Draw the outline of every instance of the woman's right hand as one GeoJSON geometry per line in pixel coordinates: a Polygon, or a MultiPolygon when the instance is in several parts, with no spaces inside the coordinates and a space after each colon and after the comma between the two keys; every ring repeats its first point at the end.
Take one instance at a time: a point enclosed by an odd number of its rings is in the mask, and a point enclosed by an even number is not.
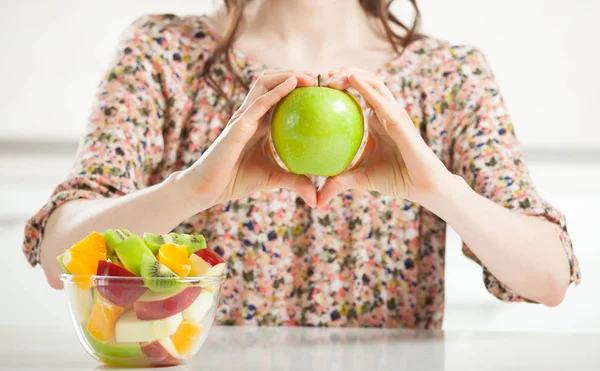
{"type": "Polygon", "coordinates": [[[231,118],[226,127],[217,139],[195,164],[180,174],[183,183],[188,190],[186,195],[190,201],[191,213],[233,200],[245,197],[254,192],[278,188],[287,189],[296,193],[311,207],[315,207],[317,202],[315,185],[306,176],[296,175],[285,171],[276,164],[270,151],[267,139],[270,131],[270,119],[271,109],[283,98],[297,87],[314,86],[315,82],[314,78],[304,73],[287,71],[267,70],[261,75],[249,92],[242,105],[231,118]]]}

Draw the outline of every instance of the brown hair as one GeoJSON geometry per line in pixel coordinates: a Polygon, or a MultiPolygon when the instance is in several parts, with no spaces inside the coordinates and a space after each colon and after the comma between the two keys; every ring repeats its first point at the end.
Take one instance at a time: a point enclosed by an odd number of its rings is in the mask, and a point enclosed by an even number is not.
{"type": "MultiPolygon", "coordinates": [[[[420,12],[417,4],[417,0],[409,0],[415,12],[415,16],[413,22],[410,26],[405,24],[392,14],[389,9],[394,0],[358,0],[365,12],[369,15],[379,19],[383,27],[387,38],[396,52],[399,54],[412,42],[423,37],[417,31],[419,27],[421,18],[420,12]],[[401,36],[396,33],[392,29],[391,24],[395,24],[405,31],[405,35],[401,36]]],[[[233,103],[210,72],[212,67],[221,56],[226,55],[230,53],[238,31],[244,12],[246,5],[252,0],[224,0],[225,5],[229,16],[229,22],[222,38],[218,43],[213,54],[206,61],[202,73],[211,87],[217,91],[218,95],[226,100],[229,110],[233,109],[233,103]]],[[[234,91],[237,86],[242,86],[247,92],[249,88],[248,84],[234,69],[229,58],[225,58],[225,68],[235,76],[234,91]]]]}

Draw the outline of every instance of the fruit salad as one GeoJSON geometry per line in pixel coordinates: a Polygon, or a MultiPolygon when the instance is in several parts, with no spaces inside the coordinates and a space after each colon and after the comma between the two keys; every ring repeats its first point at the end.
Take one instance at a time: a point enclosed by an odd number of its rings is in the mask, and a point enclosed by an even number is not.
{"type": "Polygon", "coordinates": [[[178,234],[159,235],[147,233],[140,237],[125,230],[112,229],[101,233],[94,232],[65,251],[58,259],[64,270],[63,278],[75,327],[86,350],[101,361],[122,366],[167,366],[179,364],[194,355],[202,345],[213,322],[220,286],[224,280],[225,262],[221,256],[207,247],[203,236],[178,234]]]}

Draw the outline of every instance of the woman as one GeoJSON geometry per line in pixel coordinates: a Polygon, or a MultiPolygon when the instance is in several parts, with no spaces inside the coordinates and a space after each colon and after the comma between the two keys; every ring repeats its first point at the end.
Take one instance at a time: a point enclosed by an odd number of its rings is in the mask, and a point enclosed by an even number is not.
{"type": "Polygon", "coordinates": [[[100,86],[97,101],[71,174],[27,225],[24,250],[31,264],[41,263],[52,287],[61,288],[56,255],[91,231],[125,227],[135,233],[175,231],[204,234],[211,246],[228,260],[229,272],[216,320],[223,324],[366,326],[441,328],[444,306],[445,223],[449,223],[465,241],[464,254],[484,266],[484,282],[489,291],[502,300],[538,302],[552,307],[560,303],[570,282],[579,281],[579,272],[563,216],[540,197],[533,187],[501,95],[483,55],[478,50],[416,35],[417,22],[408,28],[387,12],[386,0],[335,1],[289,0],[230,1],[213,16],[176,17],[171,15],[142,17],[126,33],[118,54],[100,86]],[[315,73],[324,73],[324,86],[357,92],[368,118],[369,137],[358,165],[335,177],[327,179],[294,175],[280,169],[265,149],[269,130],[269,111],[283,97],[297,87],[315,85],[315,73]]]}

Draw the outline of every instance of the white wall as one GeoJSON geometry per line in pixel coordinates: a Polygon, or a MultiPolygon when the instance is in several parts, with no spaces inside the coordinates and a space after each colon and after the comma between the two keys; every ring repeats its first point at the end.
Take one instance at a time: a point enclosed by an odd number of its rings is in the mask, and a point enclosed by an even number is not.
{"type": "MultiPolygon", "coordinates": [[[[458,43],[475,44],[487,54],[505,94],[523,144],[532,147],[548,146],[591,147],[600,148],[600,127],[596,110],[600,95],[600,74],[597,68],[600,63],[600,50],[596,47],[600,26],[596,19],[600,11],[600,0],[580,0],[568,2],[560,0],[515,0],[493,1],[469,0],[421,0],[426,33],[458,43]]],[[[0,0],[0,41],[3,49],[0,61],[0,113],[0,138],[67,138],[78,140],[90,111],[90,100],[97,84],[115,50],[121,31],[135,18],[146,13],[171,13],[184,14],[209,12],[212,8],[213,0],[86,0],[0,0]]],[[[401,0],[396,8],[399,13],[405,13],[401,0]]]]}
{"type": "MultiPolygon", "coordinates": [[[[505,0],[501,2],[474,0],[421,0],[427,33],[459,43],[476,44],[487,54],[506,96],[522,142],[527,148],[549,149],[553,148],[600,149],[600,129],[596,107],[600,97],[600,78],[596,66],[600,66],[600,55],[595,37],[600,34],[600,25],[593,19],[600,11],[600,0],[582,0],[568,3],[556,0],[505,0]]],[[[211,9],[211,0],[86,0],[0,0],[0,135],[0,139],[79,140],[90,109],[90,101],[100,77],[112,57],[121,31],[135,18],[146,13],[200,13],[211,9]]],[[[446,329],[522,330],[600,332],[600,318],[596,314],[600,299],[597,294],[600,278],[595,269],[600,262],[595,221],[600,207],[600,159],[595,162],[530,162],[534,179],[542,193],[567,214],[571,233],[583,270],[583,284],[570,291],[563,305],[555,310],[533,305],[503,304],[494,299],[483,288],[480,269],[461,255],[459,240],[455,234],[450,234],[448,247],[446,329]]],[[[46,287],[41,269],[30,270],[20,251],[23,223],[47,198],[53,186],[67,175],[71,160],[70,156],[29,155],[16,158],[0,151],[0,238],[2,245],[0,295],[10,301],[10,305],[0,305],[0,323],[28,323],[43,325],[49,322],[69,323],[63,294],[46,287]]]]}
{"type": "Polygon", "coordinates": [[[600,27],[597,17],[600,13],[600,1],[594,0],[565,1],[561,0],[420,0],[424,16],[424,31],[428,34],[457,43],[475,44],[486,54],[508,103],[508,107],[515,122],[517,133],[525,147],[577,147],[600,148],[600,125],[596,107],[600,97],[600,72],[597,67],[600,63],[600,49],[596,48],[600,27]]]}

